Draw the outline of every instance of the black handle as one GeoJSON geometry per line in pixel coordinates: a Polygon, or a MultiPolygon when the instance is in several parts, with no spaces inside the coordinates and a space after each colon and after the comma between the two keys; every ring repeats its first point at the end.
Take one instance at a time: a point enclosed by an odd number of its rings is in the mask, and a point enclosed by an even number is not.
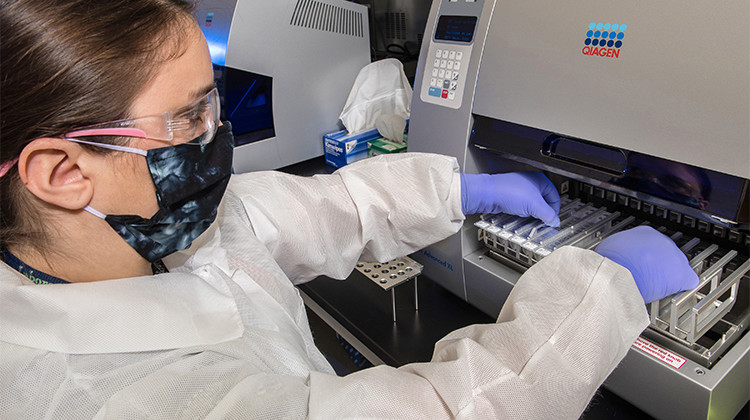
{"type": "Polygon", "coordinates": [[[540,152],[543,156],[554,159],[574,164],[595,170],[617,177],[623,176],[626,172],[628,167],[627,154],[621,149],[594,143],[578,139],[570,138],[555,134],[552,134],[545,139],[542,145],[540,152]]]}

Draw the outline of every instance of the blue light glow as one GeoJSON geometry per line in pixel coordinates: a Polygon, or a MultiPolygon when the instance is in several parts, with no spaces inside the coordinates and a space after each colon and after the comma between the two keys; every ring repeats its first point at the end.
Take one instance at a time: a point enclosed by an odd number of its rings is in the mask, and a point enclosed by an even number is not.
{"type": "Polygon", "coordinates": [[[213,64],[224,66],[225,65],[226,51],[226,42],[222,43],[216,42],[211,41],[213,40],[207,40],[208,45],[211,58],[213,64]]]}

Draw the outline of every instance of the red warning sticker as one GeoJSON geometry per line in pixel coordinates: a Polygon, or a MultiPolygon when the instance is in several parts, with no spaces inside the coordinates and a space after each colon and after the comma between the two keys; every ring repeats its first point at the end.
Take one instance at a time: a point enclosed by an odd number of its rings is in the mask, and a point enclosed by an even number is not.
{"type": "Polygon", "coordinates": [[[651,342],[638,336],[633,345],[634,347],[676,369],[680,369],[685,363],[686,359],[651,342]]]}

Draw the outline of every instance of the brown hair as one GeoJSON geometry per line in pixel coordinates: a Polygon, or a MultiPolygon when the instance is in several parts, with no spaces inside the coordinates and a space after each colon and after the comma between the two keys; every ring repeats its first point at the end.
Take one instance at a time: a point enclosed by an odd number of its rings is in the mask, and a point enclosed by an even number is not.
{"type": "MultiPolygon", "coordinates": [[[[129,117],[129,108],[139,93],[156,74],[159,64],[183,54],[179,41],[185,34],[186,20],[192,19],[190,3],[182,0],[0,0],[0,164],[16,159],[29,141],[44,137],[57,137],[77,127],[129,117]]],[[[42,253],[45,235],[37,198],[24,188],[15,165],[0,181],[0,246],[22,245],[35,247],[42,253]]],[[[113,142],[118,140],[102,138],[100,142],[113,142]]],[[[97,152],[106,153],[103,148],[94,148],[97,152]]]]}

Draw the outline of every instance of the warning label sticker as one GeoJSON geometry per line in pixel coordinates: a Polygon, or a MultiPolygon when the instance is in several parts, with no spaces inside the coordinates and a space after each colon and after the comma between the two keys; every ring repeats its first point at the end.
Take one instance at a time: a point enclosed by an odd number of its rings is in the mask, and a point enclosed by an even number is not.
{"type": "Polygon", "coordinates": [[[685,363],[686,359],[651,342],[638,336],[633,345],[634,347],[676,369],[680,369],[685,363]]]}

